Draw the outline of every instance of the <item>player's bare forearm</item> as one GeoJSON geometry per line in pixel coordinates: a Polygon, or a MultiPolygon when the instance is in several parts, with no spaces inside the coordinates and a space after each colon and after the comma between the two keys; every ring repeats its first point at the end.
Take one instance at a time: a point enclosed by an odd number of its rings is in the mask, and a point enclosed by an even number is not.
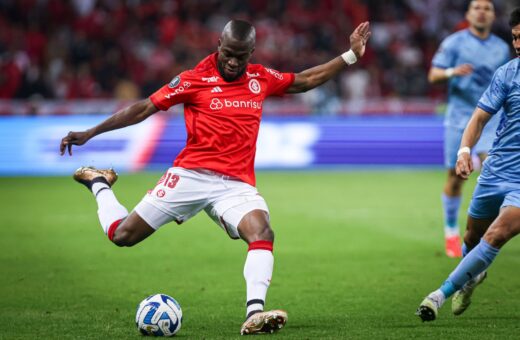
{"type": "Polygon", "coordinates": [[[328,62],[303,71],[295,75],[295,79],[292,85],[288,88],[287,93],[298,93],[305,92],[319,86],[332,78],[348,66],[341,57],[337,57],[328,62]]]}
{"type": "Polygon", "coordinates": [[[451,68],[446,69],[432,66],[429,71],[428,76],[428,81],[433,84],[438,83],[444,82],[448,80],[452,77],[456,77],[470,75],[473,71],[473,67],[469,64],[463,64],[458,66],[451,68]]]}
{"type": "Polygon", "coordinates": [[[93,128],[88,130],[92,137],[102,133],[118,129],[139,123],[158,111],[150,99],[144,99],[127,107],[117,112],[106,120],[93,128]]]}
{"type": "Polygon", "coordinates": [[[144,99],[126,108],[119,111],[98,125],[85,131],[76,132],[71,131],[61,140],[60,147],[60,153],[62,156],[67,148],[69,155],[72,155],[72,145],[82,145],[95,136],[103,133],[139,123],[158,111],[150,99],[144,99]]]}
{"type": "Polygon", "coordinates": [[[345,61],[341,56],[333,59],[326,63],[308,69],[296,74],[293,84],[285,91],[288,93],[296,93],[305,92],[319,86],[338,74],[341,71],[347,67],[347,60],[349,64],[353,63],[364,55],[367,42],[371,34],[368,21],[359,25],[350,36],[350,41],[351,51],[355,56],[351,62],[348,58],[345,61]]]}
{"type": "Polygon", "coordinates": [[[477,107],[471,117],[464,131],[460,146],[472,148],[478,141],[485,126],[491,117],[491,115],[485,111],[477,107]]]}
{"type": "Polygon", "coordinates": [[[456,174],[463,179],[468,179],[470,175],[474,170],[473,163],[471,156],[471,149],[478,141],[484,127],[491,117],[490,114],[479,108],[477,108],[474,112],[464,131],[459,151],[457,155],[456,174]]]}

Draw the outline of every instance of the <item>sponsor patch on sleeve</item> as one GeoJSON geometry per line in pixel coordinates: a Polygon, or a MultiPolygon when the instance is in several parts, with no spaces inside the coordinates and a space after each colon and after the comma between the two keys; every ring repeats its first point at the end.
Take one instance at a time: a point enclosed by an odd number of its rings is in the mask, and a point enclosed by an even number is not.
{"type": "Polygon", "coordinates": [[[174,88],[179,85],[179,84],[181,80],[180,76],[177,76],[173,78],[168,85],[169,88],[174,88]]]}

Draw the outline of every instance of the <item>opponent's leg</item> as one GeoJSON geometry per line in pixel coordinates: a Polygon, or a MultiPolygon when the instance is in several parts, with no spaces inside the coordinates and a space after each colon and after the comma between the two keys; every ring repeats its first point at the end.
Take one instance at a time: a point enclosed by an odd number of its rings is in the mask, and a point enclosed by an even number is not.
{"type": "Polygon", "coordinates": [[[476,277],[490,266],[502,246],[509,240],[520,232],[520,208],[512,206],[507,206],[500,211],[499,216],[491,225],[478,245],[472,250],[468,254],[460,263],[438,290],[434,291],[425,298],[418,309],[416,314],[420,316],[423,321],[431,321],[435,319],[437,315],[437,310],[441,307],[445,300],[461,288],[469,280],[476,277]]]}
{"type": "Polygon", "coordinates": [[[247,301],[246,320],[242,326],[241,331],[242,335],[266,333],[271,333],[280,329],[284,326],[287,320],[287,312],[280,310],[263,311],[267,292],[271,280],[274,262],[273,249],[274,234],[269,223],[269,216],[267,212],[262,210],[253,210],[245,215],[241,220],[238,226],[238,231],[242,239],[249,244],[248,253],[244,268],[244,275],[247,287],[247,301]]]}
{"type": "Polygon", "coordinates": [[[461,189],[464,181],[457,176],[454,169],[449,169],[448,172],[447,177],[442,196],[442,201],[444,216],[445,249],[447,257],[459,257],[462,255],[461,250],[459,230],[458,219],[461,201],[461,189]]]}
{"type": "Polygon", "coordinates": [[[98,216],[103,230],[110,240],[119,246],[132,246],[145,238],[155,231],[134,212],[129,215],[127,209],[119,203],[111,188],[113,184],[117,181],[118,176],[113,169],[97,169],[93,167],[81,167],[75,171],[73,178],[80,183],[86,186],[95,196],[98,206],[98,216]]]}
{"type": "MultiPolygon", "coordinates": [[[[464,237],[464,242],[462,246],[462,254],[464,258],[479,242],[481,238],[490,226],[494,219],[477,219],[468,215],[467,224],[467,228],[464,237]]],[[[471,297],[476,287],[481,283],[482,283],[487,276],[487,272],[485,271],[474,278],[470,280],[459,290],[453,295],[451,308],[454,315],[460,315],[468,308],[471,303],[471,297]]]]}

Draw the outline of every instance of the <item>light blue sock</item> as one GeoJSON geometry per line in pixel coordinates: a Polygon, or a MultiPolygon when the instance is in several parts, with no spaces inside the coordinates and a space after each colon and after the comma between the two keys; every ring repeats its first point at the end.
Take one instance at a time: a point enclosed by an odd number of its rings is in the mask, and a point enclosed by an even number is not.
{"type": "Polygon", "coordinates": [[[478,245],[467,254],[443,284],[440,289],[447,298],[458,290],[462,288],[467,281],[475,277],[489,267],[500,250],[495,248],[482,239],[478,245]]]}
{"type": "Polygon", "coordinates": [[[444,221],[445,227],[456,229],[458,235],[458,218],[459,210],[461,203],[461,196],[450,197],[443,193],[441,198],[443,207],[444,215],[444,221]]]}

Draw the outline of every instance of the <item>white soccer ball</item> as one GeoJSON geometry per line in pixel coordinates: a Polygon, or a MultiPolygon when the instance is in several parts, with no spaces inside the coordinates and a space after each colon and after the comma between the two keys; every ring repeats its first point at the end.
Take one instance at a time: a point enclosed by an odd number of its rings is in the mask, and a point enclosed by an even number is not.
{"type": "Polygon", "coordinates": [[[178,302],[173,298],[164,294],[156,294],[148,297],[139,304],[136,315],[136,325],[139,331],[144,335],[163,336],[173,336],[180,330],[182,322],[182,311],[178,302]]]}

